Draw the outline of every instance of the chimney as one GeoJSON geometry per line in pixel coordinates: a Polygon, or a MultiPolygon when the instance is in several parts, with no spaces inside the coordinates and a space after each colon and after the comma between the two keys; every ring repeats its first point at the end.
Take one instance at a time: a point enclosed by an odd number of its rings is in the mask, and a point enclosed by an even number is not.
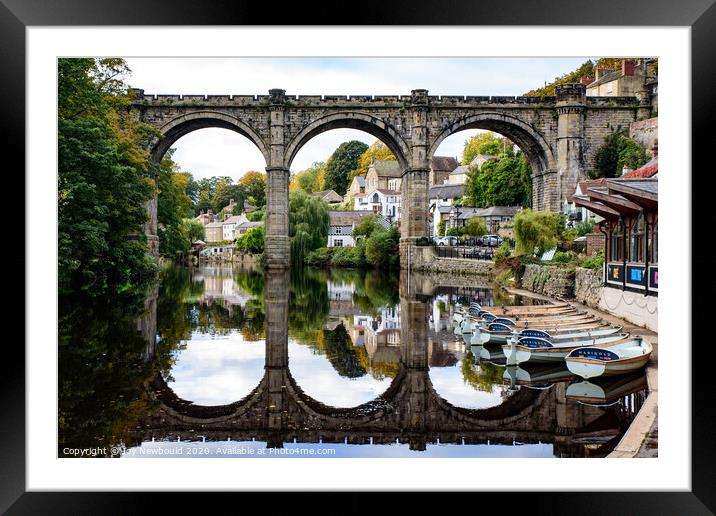
{"type": "Polygon", "coordinates": [[[629,172],[630,172],[634,169],[627,168],[629,167],[624,166],[622,170],[622,176],[629,172]]]}
{"type": "Polygon", "coordinates": [[[600,67],[597,67],[595,71],[595,80],[597,80],[604,75],[604,69],[600,67]]]}
{"type": "Polygon", "coordinates": [[[580,79],[580,84],[587,85],[594,81],[593,80],[590,76],[585,76],[580,79]]]}
{"type": "Polygon", "coordinates": [[[622,62],[622,76],[633,76],[634,74],[635,64],[633,60],[625,60],[623,61],[622,62]]]}

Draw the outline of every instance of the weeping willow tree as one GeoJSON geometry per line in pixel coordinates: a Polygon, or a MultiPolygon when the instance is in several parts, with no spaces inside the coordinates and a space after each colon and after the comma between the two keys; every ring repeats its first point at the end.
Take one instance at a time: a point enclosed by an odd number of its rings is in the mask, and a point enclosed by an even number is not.
{"type": "Polygon", "coordinates": [[[289,236],[291,240],[291,259],[294,266],[303,264],[304,259],[308,252],[326,246],[329,224],[329,214],[328,204],[317,197],[311,196],[300,190],[289,193],[289,236]]]}

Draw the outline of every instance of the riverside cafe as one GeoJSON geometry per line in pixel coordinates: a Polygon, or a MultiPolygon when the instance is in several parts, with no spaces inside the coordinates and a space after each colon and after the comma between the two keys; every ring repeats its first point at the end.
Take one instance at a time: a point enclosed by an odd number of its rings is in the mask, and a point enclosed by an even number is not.
{"type": "Polygon", "coordinates": [[[622,178],[607,179],[600,185],[587,187],[582,195],[574,195],[573,200],[575,205],[583,207],[603,218],[599,225],[599,229],[605,236],[605,257],[604,286],[635,292],[651,296],[658,296],[658,178],[622,178]]]}

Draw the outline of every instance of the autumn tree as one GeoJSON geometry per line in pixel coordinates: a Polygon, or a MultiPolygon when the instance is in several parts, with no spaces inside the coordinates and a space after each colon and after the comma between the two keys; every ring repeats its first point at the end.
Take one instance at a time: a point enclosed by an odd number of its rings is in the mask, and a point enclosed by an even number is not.
{"type": "Polygon", "coordinates": [[[266,204],[266,174],[256,171],[247,171],[239,180],[239,184],[243,186],[248,201],[259,209],[266,204]]]}
{"type": "Polygon", "coordinates": [[[375,160],[377,161],[396,160],[395,156],[385,144],[381,140],[376,140],[372,145],[365,150],[358,160],[358,167],[350,171],[347,178],[347,185],[349,186],[355,176],[365,176],[372,161],[375,160]]]}

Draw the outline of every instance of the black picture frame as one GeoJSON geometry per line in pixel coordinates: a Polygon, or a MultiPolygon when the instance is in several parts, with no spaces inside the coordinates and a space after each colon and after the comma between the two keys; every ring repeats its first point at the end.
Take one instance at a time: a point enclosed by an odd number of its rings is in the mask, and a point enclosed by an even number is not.
{"type": "MultiPolygon", "coordinates": [[[[691,28],[692,112],[692,143],[693,169],[697,171],[697,163],[707,164],[705,157],[713,145],[710,139],[713,115],[716,111],[716,69],[712,51],[716,46],[716,7],[713,0],[685,0],[677,3],[664,0],[607,0],[590,4],[566,0],[524,0],[499,3],[479,4],[467,1],[412,0],[408,3],[366,2],[348,17],[339,18],[335,3],[290,4],[241,3],[228,1],[156,0],[150,2],[107,0],[0,0],[0,66],[3,76],[0,86],[3,101],[0,108],[0,136],[8,163],[15,163],[16,170],[25,168],[25,30],[27,26],[50,25],[199,25],[294,24],[300,21],[307,24],[432,25],[492,25],[687,26],[691,28]]],[[[502,504],[509,495],[509,509],[554,514],[711,514],[716,504],[714,485],[714,449],[709,412],[708,360],[694,360],[692,364],[692,492],[538,493],[512,494],[500,493],[490,498],[502,504]]],[[[2,377],[3,416],[0,423],[0,512],[10,514],[72,514],[129,513],[145,509],[149,495],[123,492],[101,493],[53,493],[25,492],[25,354],[23,349],[6,345],[2,377]]],[[[162,510],[172,512],[186,503],[186,495],[161,495],[162,510]]],[[[705,254],[690,253],[693,271],[706,270],[705,254]]],[[[698,205],[696,194],[706,195],[705,189],[692,188],[692,206],[698,205]]],[[[691,346],[690,337],[678,345],[691,346]]],[[[692,226],[692,235],[698,234],[692,226]]]]}

